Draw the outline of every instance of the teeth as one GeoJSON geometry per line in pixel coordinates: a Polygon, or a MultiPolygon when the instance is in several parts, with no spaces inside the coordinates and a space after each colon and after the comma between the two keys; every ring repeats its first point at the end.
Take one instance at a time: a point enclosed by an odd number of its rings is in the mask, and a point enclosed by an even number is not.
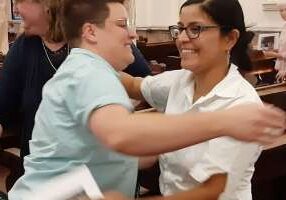
{"type": "Polygon", "coordinates": [[[182,49],[182,51],[180,52],[185,53],[195,53],[196,51],[195,50],[187,49],[182,49]]]}

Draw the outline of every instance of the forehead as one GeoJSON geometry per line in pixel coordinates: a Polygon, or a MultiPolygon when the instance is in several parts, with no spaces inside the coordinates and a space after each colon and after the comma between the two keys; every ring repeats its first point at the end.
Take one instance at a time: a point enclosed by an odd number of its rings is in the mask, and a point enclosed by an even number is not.
{"type": "Polygon", "coordinates": [[[204,23],[202,24],[209,23],[213,24],[214,22],[209,15],[202,10],[198,4],[193,4],[195,5],[190,5],[183,8],[180,14],[180,18],[179,16],[180,22],[178,22],[186,25],[191,24],[197,24],[204,23]]]}
{"type": "Polygon", "coordinates": [[[286,8],[286,3],[284,4],[278,4],[278,9],[283,10],[285,10],[286,8]]]}
{"type": "Polygon", "coordinates": [[[112,19],[127,19],[128,17],[128,15],[126,9],[123,4],[119,3],[108,3],[109,13],[109,17],[107,18],[112,19]]]}

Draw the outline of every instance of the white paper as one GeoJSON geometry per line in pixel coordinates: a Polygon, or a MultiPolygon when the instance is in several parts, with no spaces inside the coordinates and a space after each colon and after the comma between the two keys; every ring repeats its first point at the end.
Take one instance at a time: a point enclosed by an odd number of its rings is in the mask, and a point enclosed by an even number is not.
{"type": "Polygon", "coordinates": [[[103,199],[103,195],[94,179],[89,170],[85,165],[83,165],[72,170],[64,174],[54,178],[45,183],[39,187],[34,190],[31,194],[30,200],[67,200],[86,199],[90,199],[94,200],[99,199],[103,199]]]}

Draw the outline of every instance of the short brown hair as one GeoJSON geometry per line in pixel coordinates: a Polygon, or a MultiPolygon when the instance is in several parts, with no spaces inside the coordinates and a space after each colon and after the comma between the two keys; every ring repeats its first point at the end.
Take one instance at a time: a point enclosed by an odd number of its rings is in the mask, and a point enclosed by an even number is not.
{"type": "MultiPolygon", "coordinates": [[[[60,17],[60,13],[62,4],[62,0],[31,0],[29,1],[41,4],[47,8],[49,20],[49,28],[46,36],[49,41],[56,42],[60,42],[64,41],[63,31],[62,30],[60,17]]],[[[19,3],[26,1],[28,0],[16,0],[16,4],[19,3]]]]}
{"type": "Polygon", "coordinates": [[[65,37],[68,42],[73,46],[77,46],[80,40],[81,30],[82,32],[82,27],[86,22],[94,23],[100,26],[104,26],[104,22],[109,15],[109,9],[107,5],[109,3],[119,3],[123,4],[125,0],[63,0],[62,12],[62,25],[65,37]]]}

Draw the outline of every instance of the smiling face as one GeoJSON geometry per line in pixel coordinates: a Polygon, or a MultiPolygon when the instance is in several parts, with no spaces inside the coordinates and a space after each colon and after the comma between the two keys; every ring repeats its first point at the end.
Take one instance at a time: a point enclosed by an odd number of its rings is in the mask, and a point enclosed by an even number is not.
{"type": "MultiPolygon", "coordinates": [[[[199,35],[199,37],[194,39],[190,39],[187,35],[185,30],[181,32],[176,42],[181,58],[181,67],[190,70],[195,74],[198,73],[206,72],[206,70],[212,70],[216,66],[222,65],[226,62],[227,56],[227,51],[230,49],[228,41],[227,36],[223,36],[220,32],[220,28],[218,27],[216,28],[211,28],[203,30],[199,35]]],[[[203,11],[202,11],[198,4],[193,4],[183,8],[180,14],[180,20],[177,24],[181,27],[194,26],[198,25],[205,26],[219,26],[203,11]]]]}
{"type": "Polygon", "coordinates": [[[24,23],[24,27],[25,33],[29,35],[33,35],[44,36],[47,32],[49,27],[48,20],[48,16],[46,11],[44,7],[41,3],[34,2],[31,0],[23,0],[25,1],[18,2],[16,5],[16,9],[17,11],[20,15],[21,16],[24,23]]]}
{"type": "Polygon", "coordinates": [[[127,21],[128,17],[127,12],[125,8],[122,4],[118,3],[109,3],[108,5],[110,13],[108,18],[105,20],[105,24],[103,28],[98,28],[96,32],[96,50],[98,54],[104,58],[118,71],[122,70],[134,61],[134,57],[131,48],[132,40],[136,38],[136,33],[128,28],[128,24],[127,21]]]}

